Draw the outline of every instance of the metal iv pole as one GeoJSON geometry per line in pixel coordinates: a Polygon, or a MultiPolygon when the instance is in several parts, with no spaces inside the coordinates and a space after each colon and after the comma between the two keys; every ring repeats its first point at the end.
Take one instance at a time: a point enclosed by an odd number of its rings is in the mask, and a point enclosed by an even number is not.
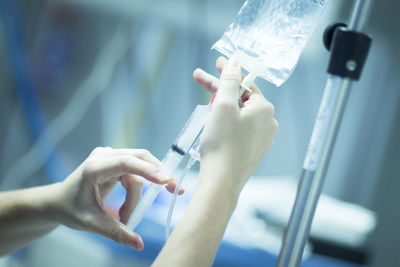
{"type": "Polygon", "coordinates": [[[358,80],[369,51],[371,38],[362,33],[372,5],[372,0],[356,0],[347,29],[341,24],[333,25],[327,29],[324,35],[325,46],[331,51],[331,56],[328,71],[330,75],[327,82],[309,145],[298,187],[295,201],[287,228],[285,232],[281,249],[276,266],[281,267],[295,267],[300,265],[304,248],[308,238],[312,221],[320,194],[325,176],[349,93],[353,80],[358,80]]]}

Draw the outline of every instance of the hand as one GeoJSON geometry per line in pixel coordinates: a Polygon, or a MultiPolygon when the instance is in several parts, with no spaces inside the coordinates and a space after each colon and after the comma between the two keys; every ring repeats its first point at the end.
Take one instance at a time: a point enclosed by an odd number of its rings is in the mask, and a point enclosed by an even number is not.
{"type": "Polygon", "coordinates": [[[239,192],[247,181],[266,152],[272,144],[274,136],[278,128],[278,124],[274,117],[274,106],[267,100],[256,86],[252,86],[252,93],[245,95],[243,107],[239,108],[238,103],[240,83],[242,78],[241,69],[238,62],[231,59],[228,63],[226,59],[221,57],[217,61],[217,69],[222,72],[219,80],[213,76],[199,69],[195,70],[194,75],[194,79],[203,87],[213,93],[218,92],[213,105],[212,110],[204,129],[201,139],[200,147],[201,157],[201,170],[222,173],[221,177],[229,177],[229,181],[219,181],[224,183],[228,186],[232,186],[235,191],[239,192]]]}
{"type": "MultiPolygon", "coordinates": [[[[146,150],[136,149],[126,149],[96,148],[89,156],[65,181],[60,184],[60,198],[58,202],[58,213],[61,223],[67,226],[75,229],[93,232],[112,239],[119,243],[127,245],[138,250],[142,250],[144,245],[140,236],[130,230],[125,226],[133,210],[136,206],[140,199],[143,185],[143,180],[137,175],[142,176],[152,182],[159,184],[167,184],[168,191],[173,192],[175,185],[174,181],[162,173],[159,168],[160,164],[159,160],[146,150]],[[126,197],[125,201],[119,210],[120,222],[112,217],[104,208],[104,203],[114,186],[119,181],[126,190],[126,197]]],[[[181,189],[179,193],[184,193],[181,189]]]]}
{"type": "Polygon", "coordinates": [[[257,87],[252,87],[253,92],[244,96],[244,103],[242,107],[238,107],[239,89],[239,84],[242,78],[239,64],[232,60],[227,64],[226,59],[220,58],[217,62],[217,68],[223,71],[219,80],[199,69],[194,71],[194,79],[201,85],[213,93],[218,90],[210,115],[202,133],[200,145],[201,162],[199,180],[190,202],[182,218],[164,247],[153,264],[155,266],[210,266],[219,245],[228,222],[234,210],[242,188],[267,150],[271,145],[278,126],[273,117],[274,111],[272,104],[267,101],[257,87]]]}

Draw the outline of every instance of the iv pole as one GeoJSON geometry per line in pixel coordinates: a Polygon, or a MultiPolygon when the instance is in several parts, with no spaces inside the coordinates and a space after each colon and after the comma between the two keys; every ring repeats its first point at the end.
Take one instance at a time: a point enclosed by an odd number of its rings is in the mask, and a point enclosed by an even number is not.
{"type": "Polygon", "coordinates": [[[330,30],[331,37],[327,45],[324,34],[324,42],[331,54],[330,64],[328,68],[329,78],[325,88],[324,94],[313,130],[299,183],[296,198],[289,222],[285,232],[281,249],[276,266],[281,267],[296,267],[300,265],[304,248],[308,238],[312,221],[320,194],[325,176],[349,93],[353,80],[358,80],[367,56],[371,41],[369,37],[362,32],[367,20],[372,4],[372,0],[355,0],[348,28],[342,28],[343,24],[335,24],[330,30]]]}

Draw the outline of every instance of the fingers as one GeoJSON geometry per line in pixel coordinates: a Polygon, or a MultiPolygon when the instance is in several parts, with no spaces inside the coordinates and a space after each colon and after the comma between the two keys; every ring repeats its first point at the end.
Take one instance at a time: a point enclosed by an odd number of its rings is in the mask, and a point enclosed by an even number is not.
{"type": "Polygon", "coordinates": [[[212,75],[209,74],[203,70],[199,68],[194,71],[193,76],[194,80],[201,86],[213,94],[218,90],[219,84],[219,79],[218,79],[212,75]]]}
{"type": "Polygon", "coordinates": [[[239,97],[239,87],[241,79],[241,69],[239,63],[235,58],[231,58],[228,63],[224,67],[220,79],[219,90],[214,102],[215,106],[216,105],[224,103],[224,105],[230,105],[238,109],[237,101],[239,97]]]}
{"type": "Polygon", "coordinates": [[[143,180],[135,175],[128,174],[123,176],[120,179],[122,185],[126,190],[126,194],[125,201],[121,207],[119,211],[119,214],[120,220],[123,224],[127,224],[129,217],[138,203],[140,199],[142,194],[143,184],[143,180]]]}
{"type": "Polygon", "coordinates": [[[86,223],[86,225],[90,228],[86,230],[102,235],[113,240],[118,243],[126,245],[137,250],[143,250],[144,246],[143,242],[139,234],[135,233],[127,228],[127,226],[118,221],[106,212],[101,212],[92,218],[92,221],[86,223]]]}
{"type": "MultiPolygon", "coordinates": [[[[171,179],[169,183],[166,185],[166,189],[171,193],[173,194],[177,185],[175,179],[171,179]]],[[[184,193],[184,188],[181,186],[178,191],[179,196],[180,195],[184,193]]]]}
{"type": "Polygon", "coordinates": [[[122,175],[129,174],[140,175],[152,182],[160,184],[163,184],[168,182],[170,178],[164,174],[160,171],[159,167],[149,162],[130,155],[117,155],[103,158],[101,158],[94,160],[89,160],[84,164],[83,169],[83,177],[89,177],[93,178],[99,183],[103,183],[115,177],[124,176],[122,175]]]}
{"type": "Polygon", "coordinates": [[[271,103],[261,94],[253,93],[249,98],[244,104],[241,110],[241,115],[245,117],[247,116],[251,117],[255,114],[259,114],[259,116],[263,116],[265,121],[269,121],[273,120],[274,121],[270,124],[272,128],[271,132],[276,133],[278,126],[277,122],[274,118],[274,113],[275,113],[273,104],[271,103]]]}
{"type": "Polygon", "coordinates": [[[92,153],[91,152],[91,157],[98,158],[102,157],[102,158],[106,157],[127,155],[136,157],[154,164],[159,167],[160,162],[155,156],[151,154],[148,150],[144,149],[114,149],[110,147],[99,147],[95,149],[94,149],[92,153]]]}
{"type": "Polygon", "coordinates": [[[114,149],[115,153],[118,154],[122,154],[134,156],[138,158],[158,166],[160,165],[160,161],[152,154],[147,150],[145,149],[114,149]]]}
{"type": "MultiPolygon", "coordinates": [[[[219,79],[199,68],[194,71],[193,76],[194,80],[201,86],[210,92],[214,94],[215,94],[219,87],[219,79]]],[[[219,72],[223,72],[222,71],[224,67],[228,62],[226,58],[222,56],[217,59],[216,63],[216,67],[219,72]]],[[[249,96],[249,92],[245,91],[243,96],[242,97],[243,101],[247,100],[249,96]]],[[[258,92],[260,92],[259,88],[255,85],[252,85],[251,88],[252,89],[258,92]]],[[[242,73],[241,77],[242,79],[245,77],[242,73]]]]}
{"type": "Polygon", "coordinates": [[[216,62],[216,69],[221,73],[223,69],[223,68],[228,62],[228,60],[224,57],[220,56],[220,58],[219,56],[216,62]]]}
{"type": "MultiPolygon", "coordinates": [[[[198,68],[194,71],[193,76],[194,80],[201,86],[210,92],[214,94],[218,90],[219,86],[219,79],[199,68],[198,68]]],[[[221,73],[223,69],[223,68],[228,61],[226,58],[222,56],[218,58],[216,62],[216,66],[217,70],[221,73]]]]}
{"type": "MultiPolygon", "coordinates": [[[[216,67],[219,72],[222,72],[223,67],[228,63],[228,61],[224,56],[223,58],[222,56],[218,58],[216,62],[216,67]]],[[[257,93],[261,93],[260,89],[256,86],[258,85],[253,84],[250,88],[251,89],[257,93]]],[[[242,96],[246,99],[248,99],[249,95],[250,95],[248,91],[245,91],[244,95],[242,96]]],[[[242,79],[246,76],[242,74],[242,79]]]]}
{"type": "MultiPolygon", "coordinates": [[[[201,86],[213,94],[215,94],[219,87],[219,79],[212,75],[199,68],[197,68],[193,73],[193,77],[196,82],[201,86]]],[[[226,63],[228,62],[226,58],[222,57],[219,57],[216,62],[216,66],[217,70],[221,73],[226,63]]]]}
{"type": "Polygon", "coordinates": [[[243,103],[242,112],[245,114],[254,110],[264,109],[264,110],[268,111],[271,115],[273,118],[274,114],[274,108],[273,104],[266,99],[260,91],[259,93],[255,91],[256,92],[251,93],[247,101],[243,103]]]}

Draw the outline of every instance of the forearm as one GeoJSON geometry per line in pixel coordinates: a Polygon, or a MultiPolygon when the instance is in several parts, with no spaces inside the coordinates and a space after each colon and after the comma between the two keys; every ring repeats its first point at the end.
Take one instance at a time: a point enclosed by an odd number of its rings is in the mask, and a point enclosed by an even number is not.
{"type": "Polygon", "coordinates": [[[59,224],[55,218],[55,212],[57,203],[54,201],[57,197],[58,190],[54,190],[60,185],[58,184],[37,187],[0,193],[0,255],[8,254],[26,245],[32,241],[46,234],[54,229],[59,224]]]}
{"type": "Polygon", "coordinates": [[[235,188],[231,188],[220,178],[226,178],[228,174],[219,173],[210,169],[200,171],[199,183],[183,217],[157,258],[153,265],[156,266],[206,266],[210,265],[218,248],[228,222],[235,208],[239,194],[239,190],[235,188]]]}

